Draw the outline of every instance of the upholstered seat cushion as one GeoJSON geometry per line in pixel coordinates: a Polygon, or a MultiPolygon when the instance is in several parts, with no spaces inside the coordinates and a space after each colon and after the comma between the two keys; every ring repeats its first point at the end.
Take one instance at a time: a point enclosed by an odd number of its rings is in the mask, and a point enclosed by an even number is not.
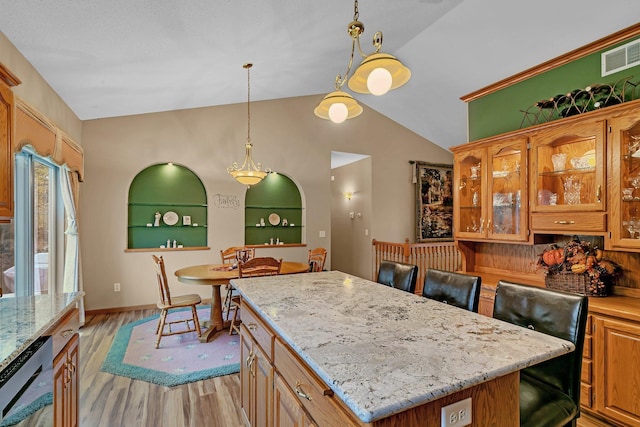
{"type": "Polygon", "coordinates": [[[520,380],[520,427],[542,427],[563,426],[571,421],[578,414],[578,408],[572,398],[559,390],[523,373],[520,380]]]}

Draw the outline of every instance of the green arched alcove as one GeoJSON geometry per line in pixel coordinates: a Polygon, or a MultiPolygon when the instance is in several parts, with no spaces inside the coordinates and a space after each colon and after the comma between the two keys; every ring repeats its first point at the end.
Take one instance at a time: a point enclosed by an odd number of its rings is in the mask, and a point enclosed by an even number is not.
{"type": "Polygon", "coordinates": [[[245,196],[245,244],[252,245],[270,243],[272,238],[274,244],[279,240],[286,244],[302,244],[302,200],[300,192],[296,184],[287,176],[277,173],[270,173],[264,180],[248,189],[245,196]],[[265,226],[258,226],[263,220],[265,226]],[[274,225],[270,221],[270,216],[274,225]],[[279,220],[275,224],[275,219],[279,220]]]}
{"type": "Polygon", "coordinates": [[[140,172],[132,181],[129,189],[128,224],[128,249],[158,248],[162,245],[166,245],[168,240],[173,246],[173,241],[187,249],[191,249],[195,247],[207,247],[207,197],[205,189],[199,177],[189,169],[181,165],[169,164],[157,164],[148,167],[140,172]],[[175,212],[178,217],[177,223],[173,224],[164,221],[166,212],[175,212]],[[155,216],[156,212],[160,213],[160,219],[156,227],[155,223],[155,216]]]}

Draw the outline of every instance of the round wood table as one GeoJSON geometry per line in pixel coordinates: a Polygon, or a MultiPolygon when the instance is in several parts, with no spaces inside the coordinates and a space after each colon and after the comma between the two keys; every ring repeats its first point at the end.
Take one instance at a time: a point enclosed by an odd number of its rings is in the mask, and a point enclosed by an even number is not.
{"type": "MultiPolygon", "coordinates": [[[[207,329],[200,338],[200,342],[207,342],[212,340],[218,332],[229,329],[229,322],[225,323],[222,316],[222,303],[220,287],[228,284],[230,280],[239,277],[238,269],[229,269],[230,265],[226,264],[208,264],[185,267],[175,271],[175,275],[180,282],[188,284],[205,285],[212,286],[212,297],[210,315],[210,324],[207,329]]],[[[309,272],[309,263],[282,261],[280,274],[291,274],[309,272]]]]}

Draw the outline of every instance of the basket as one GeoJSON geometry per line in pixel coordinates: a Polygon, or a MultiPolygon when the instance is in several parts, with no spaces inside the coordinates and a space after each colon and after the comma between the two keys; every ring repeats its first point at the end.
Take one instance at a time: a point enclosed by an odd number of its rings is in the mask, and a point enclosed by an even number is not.
{"type": "Polygon", "coordinates": [[[599,282],[595,284],[591,282],[590,277],[587,273],[579,274],[567,272],[550,273],[545,276],[545,286],[548,288],[590,296],[596,296],[603,297],[609,295],[613,282],[613,276],[600,275],[599,282]]]}

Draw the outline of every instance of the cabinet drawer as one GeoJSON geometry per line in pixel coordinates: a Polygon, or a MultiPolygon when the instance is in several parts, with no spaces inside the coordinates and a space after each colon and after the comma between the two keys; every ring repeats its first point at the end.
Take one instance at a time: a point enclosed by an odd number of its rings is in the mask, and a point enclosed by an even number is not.
{"type": "Polygon", "coordinates": [[[592,384],[592,373],[593,361],[584,359],[582,362],[581,381],[584,383],[588,384],[592,384]]]}
{"type": "Polygon", "coordinates": [[[268,327],[259,319],[257,315],[248,305],[243,302],[241,306],[241,310],[242,326],[246,328],[255,341],[259,344],[264,352],[270,360],[273,360],[273,347],[274,335],[268,327]]]}
{"type": "Polygon", "coordinates": [[[46,334],[51,336],[53,341],[53,355],[54,357],[60,353],[65,346],[78,331],[79,329],[79,310],[76,308],[69,312],[52,327],[46,334]]]}
{"type": "Polygon", "coordinates": [[[532,230],[545,230],[569,232],[576,231],[606,231],[606,213],[602,212],[595,212],[591,213],[585,212],[568,212],[564,213],[531,213],[531,226],[532,230]]]}
{"type": "Polygon", "coordinates": [[[592,400],[592,386],[588,384],[582,383],[581,382],[580,404],[585,407],[591,408],[593,403],[592,400]]]}
{"type": "Polygon", "coordinates": [[[315,424],[319,426],[348,426],[357,424],[340,404],[337,397],[334,397],[333,392],[326,384],[307,368],[303,361],[289,350],[280,340],[276,340],[274,347],[274,364],[276,369],[295,394],[297,398],[305,409],[311,416],[315,424]]]}

